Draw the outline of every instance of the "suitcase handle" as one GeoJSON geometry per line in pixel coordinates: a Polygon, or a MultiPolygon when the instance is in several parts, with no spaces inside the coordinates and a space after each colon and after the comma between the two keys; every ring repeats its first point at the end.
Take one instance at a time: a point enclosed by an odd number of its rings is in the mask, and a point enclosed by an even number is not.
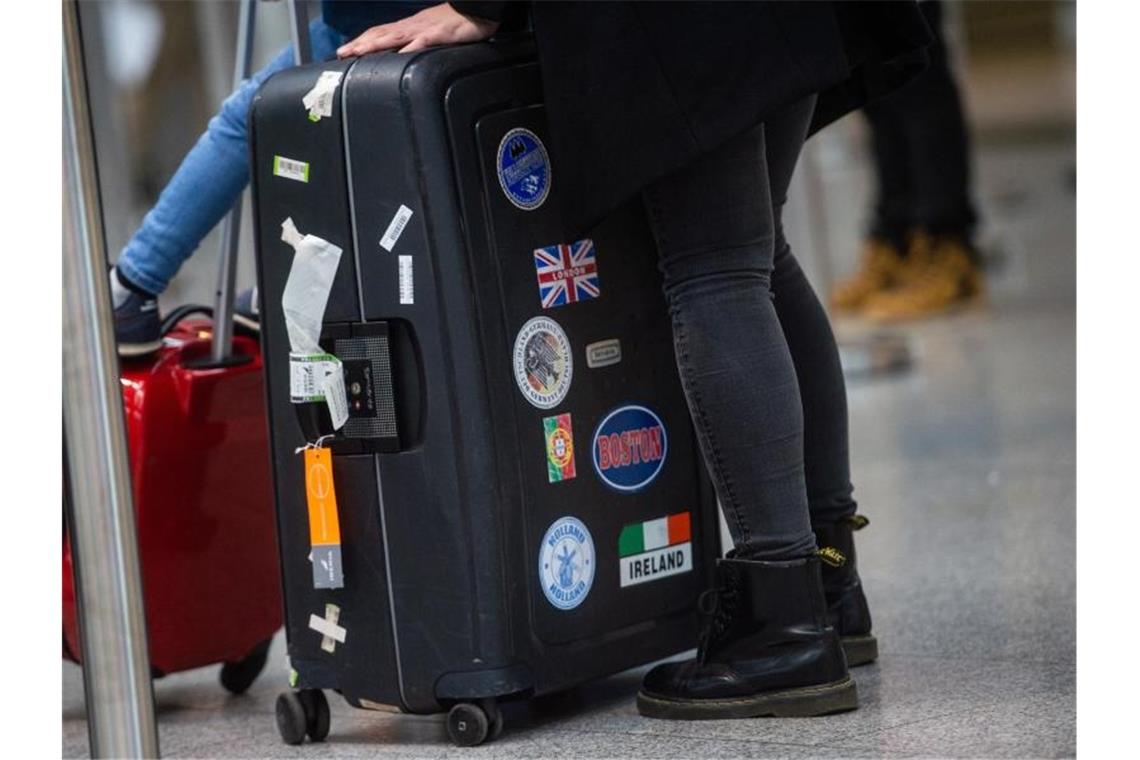
{"type": "MultiPolygon", "coordinates": [[[[235,355],[233,351],[233,313],[235,292],[236,263],[240,238],[244,190],[223,221],[222,240],[213,312],[215,316],[210,362],[217,366],[226,366],[251,360],[248,356],[235,355]]],[[[241,0],[236,48],[234,83],[235,90],[251,75],[253,42],[256,17],[256,0],[241,0]]],[[[290,23],[295,65],[303,65],[312,59],[308,25],[308,15],[305,3],[294,0],[286,0],[290,23]]]]}

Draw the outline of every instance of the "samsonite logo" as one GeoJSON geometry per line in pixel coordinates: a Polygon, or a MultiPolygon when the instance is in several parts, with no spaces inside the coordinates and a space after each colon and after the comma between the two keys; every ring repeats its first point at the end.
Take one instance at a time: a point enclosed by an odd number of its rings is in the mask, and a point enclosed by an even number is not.
{"type": "Polygon", "coordinates": [[[601,480],[614,489],[624,492],[636,492],[646,487],[657,477],[664,465],[667,453],[667,433],[664,425],[656,414],[644,406],[626,405],[613,410],[604,417],[594,433],[592,451],[594,468],[601,480]]]}

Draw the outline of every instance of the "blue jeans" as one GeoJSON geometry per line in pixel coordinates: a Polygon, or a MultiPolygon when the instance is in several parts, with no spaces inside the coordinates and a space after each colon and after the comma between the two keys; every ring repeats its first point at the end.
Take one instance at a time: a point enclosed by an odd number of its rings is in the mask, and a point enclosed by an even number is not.
{"type": "MultiPolygon", "coordinates": [[[[191,256],[203,239],[232,207],[249,181],[249,164],[247,134],[247,117],[254,93],[269,76],[293,65],[293,50],[291,44],[228,97],[162,192],[157,203],[121,253],[117,265],[121,273],[132,283],[156,295],[164,291],[184,261],[191,256]]],[[[345,40],[338,32],[318,18],[309,27],[314,61],[334,59],[336,50],[345,40]]]]}

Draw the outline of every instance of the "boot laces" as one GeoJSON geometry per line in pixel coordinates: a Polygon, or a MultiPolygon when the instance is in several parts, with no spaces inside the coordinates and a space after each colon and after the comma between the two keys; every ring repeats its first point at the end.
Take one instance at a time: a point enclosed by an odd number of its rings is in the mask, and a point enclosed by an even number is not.
{"type": "Polygon", "coordinates": [[[698,650],[698,660],[703,663],[712,649],[731,625],[735,617],[739,593],[738,581],[734,575],[728,575],[722,587],[708,589],[701,594],[697,602],[698,609],[705,618],[705,622],[700,638],[698,650]]]}

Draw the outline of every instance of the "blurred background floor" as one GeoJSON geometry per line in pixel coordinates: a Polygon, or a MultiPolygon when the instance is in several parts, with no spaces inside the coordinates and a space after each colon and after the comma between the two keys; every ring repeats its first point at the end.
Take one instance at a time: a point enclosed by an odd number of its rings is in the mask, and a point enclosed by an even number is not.
{"type": "MultiPolygon", "coordinates": [[[[692,722],[654,722],[638,717],[632,701],[643,671],[632,671],[590,685],[562,704],[508,706],[503,737],[488,746],[461,750],[450,746],[441,717],[398,716],[353,710],[332,694],[332,731],[324,746],[285,747],[276,734],[272,705],[287,676],[283,638],[278,635],[267,670],[245,697],[230,697],[219,687],[215,668],[170,676],[155,684],[162,752],[171,757],[543,756],[736,757],[1073,756],[1075,752],[1075,162],[1074,69],[1071,59],[1017,44],[1017,29],[995,44],[967,33],[962,44],[972,51],[963,85],[975,134],[976,195],[984,220],[981,233],[989,284],[988,303],[943,318],[886,330],[856,321],[836,322],[841,343],[883,334],[904,340],[913,358],[909,371],[881,377],[851,377],[848,386],[856,499],[873,524],[859,535],[859,560],[880,641],[880,662],[854,670],[862,707],[853,713],[817,719],[692,722]]],[[[863,125],[856,116],[814,139],[807,158],[816,162],[826,227],[821,235],[807,223],[806,193],[793,191],[788,230],[807,270],[819,287],[852,267],[870,200],[870,167],[858,149],[863,125]]],[[[80,669],[63,664],[63,756],[88,755],[80,669]]],[[[183,294],[212,284],[212,245],[185,275],[183,294]]],[[[1003,22],[997,6],[1038,7],[1056,16],[1057,3],[965,3],[966,15],[996,14],[988,33],[1003,22]]]]}
{"type": "MultiPolygon", "coordinates": [[[[578,701],[540,711],[519,704],[507,711],[507,729],[497,742],[465,751],[450,746],[440,717],[393,716],[354,710],[334,696],[332,730],[325,746],[286,747],[274,727],[273,702],[288,673],[280,635],[267,670],[246,697],[227,697],[210,668],[156,681],[161,747],[166,756],[288,757],[421,756],[909,756],[1072,756],[1075,752],[1075,348],[1073,152],[1071,141],[1010,145],[1006,140],[978,146],[979,192],[999,244],[991,257],[989,305],[891,332],[907,339],[914,359],[911,371],[883,378],[852,378],[849,389],[856,497],[873,524],[859,535],[859,559],[882,648],[879,663],[854,670],[862,707],[855,713],[818,719],[659,723],[638,717],[633,702],[641,671],[623,674],[583,688],[578,701]]],[[[80,670],[64,664],[64,757],[86,756],[87,741],[80,670]]],[[[844,198],[843,180],[859,205],[866,197],[866,183],[853,175],[829,179],[829,193],[844,198]]],[[[872,332],[864,323],[839,322],[841,340],[872,332]]]]}

